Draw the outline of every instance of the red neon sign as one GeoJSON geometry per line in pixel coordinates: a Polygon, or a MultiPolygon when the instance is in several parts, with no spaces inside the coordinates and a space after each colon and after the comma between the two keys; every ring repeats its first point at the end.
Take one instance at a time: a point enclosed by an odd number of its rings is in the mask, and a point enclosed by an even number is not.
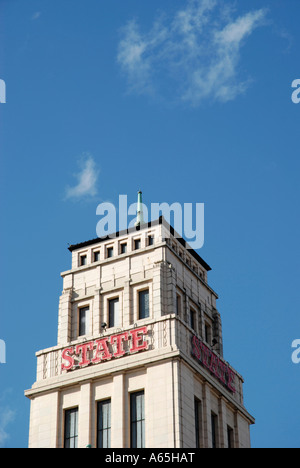
{"type": "Polygon", "coordinates": [[[199,363],[205,367],[223,384],[232,392],[235,393],[234,380],[236,375],[232,369],[224,362],[212,351],[199,339],[195,335],[192,338],[192,355],[199,363]]]}
{"type": "Polygon", "coordinates": [[[128,352],[131,354],[136,353],[148,349],[148,342],[144,340],[144,337],[148,332],[146,325],[145,327],[137,328],[129,331],[87,342],[65,348],[62,352],[62,370],[71,370],[75,365],[75,360],[79,359],[78,366],[83,367],[109,360],[113,358],[118,358],[124,356],[126,353],[124,347],[126,343],[128,348],[131,341],[131,345],[128,352]],[[115,345],[115,351],[113,348],[115,345]]]}

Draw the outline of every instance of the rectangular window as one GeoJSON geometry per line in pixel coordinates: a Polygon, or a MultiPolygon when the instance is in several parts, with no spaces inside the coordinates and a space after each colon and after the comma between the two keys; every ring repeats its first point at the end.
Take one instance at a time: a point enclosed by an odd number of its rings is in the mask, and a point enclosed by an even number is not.
{"type": "Polygon", "coordinates": [[[201,446],[201,403],[196,397],[194,400],[195,421],[195,433],[196,441],[195,439],[196,444],[195,446],[196,448],[200,448],[201,446]]]}
{"type": "Polygon", "coordinates": [[[234,434],[233,429],[229,426],[227,426],[227,436],[228,448],[234,448],[234,434]]]}
{"type": "Polygon", "coordinates": [[[109,300],[109,327],[114,327],[119,325],[119,300],[120,299],[117,298],[109,300]]]}
{"type": "Polygon", "coordinates": [[[145,427],[144,404],[144,391],[139,392],[133,393],[130,396],[130,428],[131,444],[131,448],[145,448],[145,427]]]}
{"type": "Polygon", "coordinates": [[[139,239],[135,239],[134,242],[134,250],[137,250],[141,248],[141,240],[139,239]]]}
{"type": "Polygon", "coordinates": [[[181,297],[178,293],[176,296],[176,314],[179,316],[181,316],[181,297]]]}
{"type": "Polygon", "coordinates": [[[108,247],[107,250],[107,258],[112,258],[113,256],[113,247],[108,247]]]}
{"type": "Polygon", "coordinates": [[[83,307],[79,309],[79,336],[82,336],[88,334],[89,326],[89,307],[83,307]]]}
{"type": "Polygon", "coordinates": [[[190,309],[190,327],[195,330],[195,326],[196,324],[195,322],[196,318],[196,314],[194,310],[190,309]]]}
{"type": "Polygon", "coordinates": [[[78,446],[78,408],[72,408],[74,409],[66,410],[65,413],[65,421],[64,442],[64,448],[77,448],[78,446]]]}
{"type": "Polygon", "coordinates": [[[218,432],[217,416],[213,413],[211,413],[211,422],[212,440],[212,448],[217,448],[217,430],[218,432]]]}
{"type": "Polygon", "coordinates": [[[120,246],[120,253],[123,254],[127,252],[127,243],[122,243],[120,246]]]}
{"type": "Polygon", "coordinates": [[[100,259],[100,251],[95,251],[94,254],[94,262],[98,262],[100,259]]]}
{"type": "Polygon", "coordinates": [[[211,343],[211,328],[209,324],[205,323],[205,339],[206,343],[210,345],[211,343]]]}
{"type": "Polygon", "coordinates": [[[97,448],[111,448],[111,400],[109,399],[107,400],[98,402],[97,407],[97,448]]]}
{"type": "Polygon", "coordinates": [[[80,258],[80,266],[86,265],[87,263],[87,256],[85,255],[81,255],[80,258]]]}
{"type": "Polygon", "coordinates": [[[153,235],[149,235],[148,238],[148,246],[150,246],[154,245],[154,237],[153,235]]]}
{"type": "Polygon", "coordinates": [[[139,291],[139,319],[149,318],[149,290],[139,291]]]}

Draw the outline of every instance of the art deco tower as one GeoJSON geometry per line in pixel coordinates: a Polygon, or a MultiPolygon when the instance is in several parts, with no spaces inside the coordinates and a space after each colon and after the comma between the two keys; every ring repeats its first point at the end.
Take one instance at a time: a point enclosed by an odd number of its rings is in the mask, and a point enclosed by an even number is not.
{"type": "Polygon", "coordinates": [[[114,448],[143,447],[155,448],[250,447],[250,426],[255,421],[243,405],[243,378],[224,360],[221,318],[216,305],[218,296],[208,283],[209,265],[180,238],[176,238],[173,230],[161,217],[157,222],[144,224],[141,217],[135,228],[116,234],[114,238],[91,240],[69,247],[72,257],[72,268],[62,273],[63,288],[59,303],[58,337],[56,346],[37,352],[37,378],[32,388],[24,393],[31,401],[29,447],[110,447],[114,448]]]}

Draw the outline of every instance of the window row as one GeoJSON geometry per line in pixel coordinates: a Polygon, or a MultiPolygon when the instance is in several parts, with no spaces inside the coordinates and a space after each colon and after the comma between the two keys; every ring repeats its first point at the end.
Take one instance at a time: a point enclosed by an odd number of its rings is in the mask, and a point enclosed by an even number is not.
{"type": "MultiPolygon", "coordinates": [[[[100,247],[93,248],[91,252],[85,251],[78,253],[78,266],[82,266],[86,265],[91,262],[92,263],[102,260],[114,257],[116,255],[126,254],[128,251],[128,240],[122,240],[118,242],[117,251],[116,250],[116,245],[113,243],[105,245],[102,248],[100,247]],[[102,256],[100,255],[103,251],[102,256]]],[[[131,251],[139,250],[143,247],[142,242],[142,237],[132,238],[130,243],[131,251]]],[[[145,246],[146,247],[154,245],[154,234],[149,234],[146,239],[145,246]]]]}
{"type": "Polygon", "coordinates": [[[185,262],[188,267],[193,270],[193,272],[197,274],[204,282],[207,282],[207,274],[204,268],[201,268],[198,263],[193,259],[192,255],[189,254],[185,248],[181,247],[178,243],[173,240],[169,245],[171,245],[172,250],[178,255],[181,260],[185,262]]]}
{"type": "Polygon", "coordinates": [[[201,336],[206,343],[211,346],[215,343],[214,339],[217,334],[216,325],[212,319],[208,315],[203,313],[195,306],[189,306],[187,311],[187,308],[183,306],[183,297],[177,293],[176,296],[176,314],[180,317],[200,336],[201,336]]]}
{"type": "MultiPolygon", "coordinates": [[[[195,430],[195,447],[200,448],[204,447],[204,433],[202,413],[202,403],[199,399],[195,398],[194,401],[195,430]]],[[[221,446],[220,441],[219,423],[219,419],[218,415],[211,411],[210,417],[211,431],[211,448],[218,448],[221,446]]],[[[225,436],[228,441],[224,441],[228,448],[234,448],[234,431],[231,426],[227,425],[227,430],[225,436]]]]}
{"type": "MultiPolygon", "coordinates": [[[[102,323],[102,328],[106,328],[119,327],[122,325],[121,323],[120,300],[118,296],[114,298],[108,299],[107,307],[108,311],[108,323],[102,323]]],[[[144,290],[138,291],[138,320],[149,318],[150,314],[149,297],[149,288],[144,290]]],[[[78,336],[83,336],[89,334],[90,310],[89,306],[79,308],[78,315],[78,336]]]]}
{"type": "MultiPolygon", "coordinates": [[[[130,394],[130,448],[145,448],[145,422],[144,399],[144,390],[130,394]]],[[[107,399],[102,401],[97,402],[97,413],[96,417],[97,433],[96,448],[111,448],[111,399],[107,399]]],[[[78,448],[78,407],[66,410],[65,411],[64,440],[64,448],[78,448]]]]}
{"type": "MultiPolygon", "coordinates": [[[[130,394],[130,448],[145,448],[145,412],[144,391],[139,391],[130,394]]],[[[111,448],[111,399],[108,399],[97,402],[96,415],[96,426],[97,430],[96,445],[97,448],[111,448]]],[[[64,448],[78,448],[78,407],[65,410],[64,440],[64,448]]],[[[202,402],[195,397],[194,402],[195,448],[200,448],[204,447],[204,431],[202,413],[202,402]]],[[[211,433],[211,448],[220,448],[219,417],[212,411],[210,415],[211,433]]],[[[234,448],[234,431],[232,427],[227,424],[227,431],[225,436],[227,437],[227,448],[234,448]]]]}

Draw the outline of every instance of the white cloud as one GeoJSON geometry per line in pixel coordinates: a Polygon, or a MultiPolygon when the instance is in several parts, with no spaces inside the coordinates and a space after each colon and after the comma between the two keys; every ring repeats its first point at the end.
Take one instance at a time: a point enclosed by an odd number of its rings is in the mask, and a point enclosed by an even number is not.
{"type": "Polygon", "coordinates": [[[33,21],[39,19],[41,15],[41,13],[42,12],[38,11],[34,13],[31,18],[33,21]]]}
{"type": "Polygon", "coordinates": [[[122,29],[122,38],[119,44],[117,60],[127,78],[130,91],[145,94],[153,93],[164,94],[172,100],[179,99],[193,105],[198,105],[204,99],[212,99],[224,102],[233,99],[239,94],[245,91],[249,84],[249,80],[244,80],[239,77],[238,71],[241,49],[247,37],[251,35],[258,26],[262,25],[266,15],[266,9],[261,9],[249,12],[237,18],[233,18],[233,6],[229,4],[225,5],[219,0],[188,0],[185,7],[176,12],[171,19],[163,15],[155,20],[149,32],[142,33],[136,21],[132,20],[122,29]]]}
{"type": "Polygon", "coordinates": [[[9,434],[7,430],[7,426],[15,419],[15,411],[12,410],[6,407],[7,408],[0,408],[0,448],[4,447],[8,438],[9,438],[9,434]]]}
{"type": "Polygon", "coordinates": [[[88,196],[92,196],[96,195],[97,191],[96,183],[98,179],[99,171],[93,158],[89,155],[84,155],[84,159],[81,163],[81,168],[79,172],[74,176],[78,181],[76,185],[72,187],[67,187],[66,192],[66,199],[79,199],[88,196]]]}
{"type": "Polygon", "coordinates": [[[240,17],[235,21],[226,25],[226,27],[221,31],[216,33],[217,40],[222,44],[226,46],[231,45],[239,46],[240,43],[248,34],[249,36],[265,16],[265,11],[261,9],[253,12],[250,12],[242,17],[240,17]]]}

